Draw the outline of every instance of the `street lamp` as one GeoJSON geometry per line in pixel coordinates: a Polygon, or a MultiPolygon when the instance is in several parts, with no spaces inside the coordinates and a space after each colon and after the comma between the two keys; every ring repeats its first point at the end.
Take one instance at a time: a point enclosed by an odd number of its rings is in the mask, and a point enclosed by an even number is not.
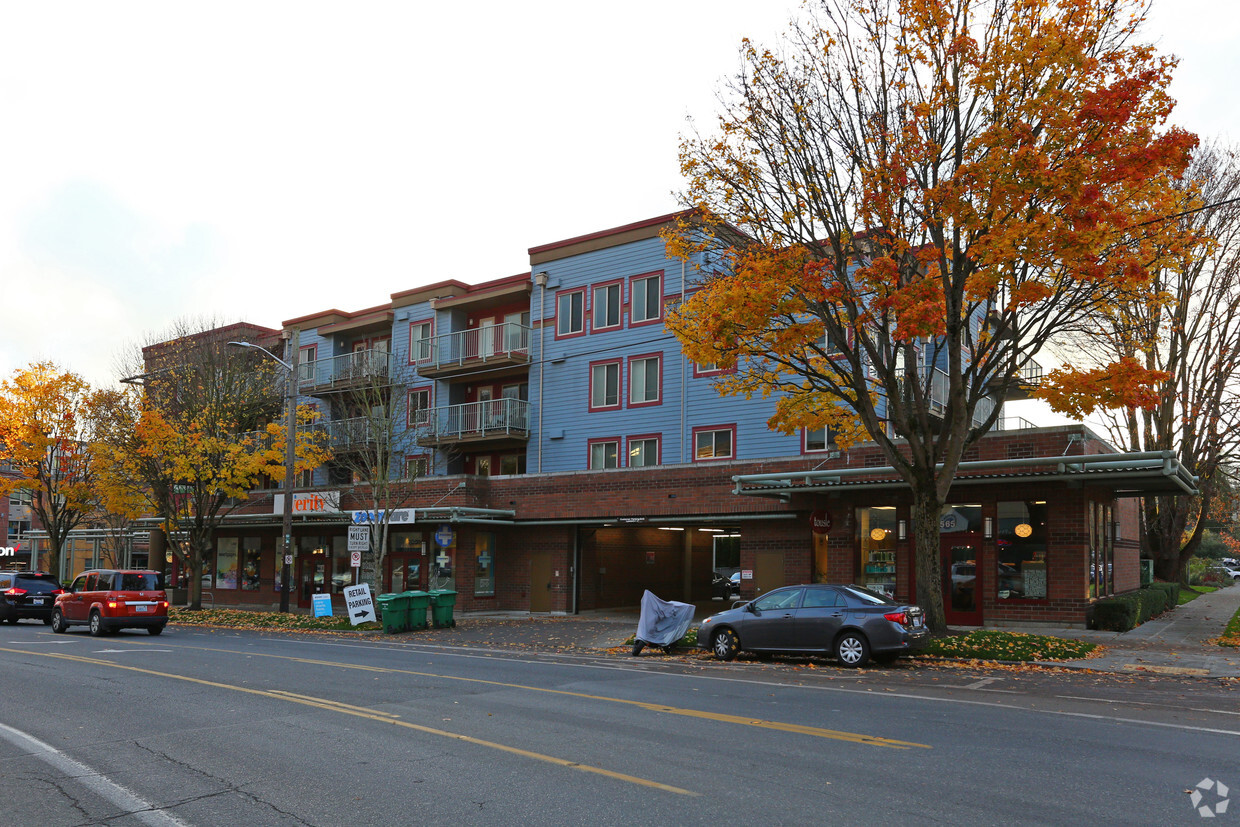
{"type": "Polygon", "coordinates": [[[226,343],[232,346],[259,350],[289,371],[289,389],[286,408],[286,436],[285,473],[283,503],[283,558],[281,580],[280,612],[286,613],[290,612],[289,597],[291,585],[292,540],[291,536],[295,461],[295,447],[298,383],[299,330],[295,328],[290,332],[289,347],[289,361],[285,361],[257,344],[237,341],[226,343]]]}

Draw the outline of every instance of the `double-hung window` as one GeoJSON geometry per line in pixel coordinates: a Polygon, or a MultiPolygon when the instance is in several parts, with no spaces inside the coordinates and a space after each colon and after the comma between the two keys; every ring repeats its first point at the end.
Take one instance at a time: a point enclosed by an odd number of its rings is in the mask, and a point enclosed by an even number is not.
{"type": "Polygon", "coordinates": [[[830,450],[834,448],[834,436],[829,428],[825,426],[817,428],[806,428],[804,432],[804,448],[805,452],[817,452],[830,450]]]}
{"type": "Polygon", "coordinates": [[[629,406],[653,405],[660,403],[661,375],[661,354],[645,356],[632,357],[629,362],[630,387],[629,392],[629,406]]]}
{"type": "Polygon", "coordinates": [[[632,467],[640,467],[660,465],[660,436],[639,436],[637,437],[629,437],[627,443],[627,466],[632,467]]]}
{"type": "Polygon", "coordinates": [[[584,332],[584,288],[558,293],[556,300],[556,336],[560,337],[576,335],[584,332]]]}
{"type": "Polygon", "coordinates": [[[621,363],[617,361],[593,363],[590,367],[590,410],[606,410],[620,407],[620,383],[621,363]]]}
{"type": "Polygon", "coordinates": [[[634,277],[631,284],[631,297],[630,320],[633,325],[658,321],[662,318],[663,301],[662,290],[662,272],[649,275],[634,277]]]}
{"type": "Polygon", "coordinates": [[[732,458],[735,453],[735,426],[717,426],[706,428],[694,429],[695,460],[708,460],[732,458]]]}
{"type": "Polygon", "coordinates": [[[589,470],[599,470],[619,468],[619,439],[614,439],[589,440],[589,470]]]}
{"type": "Polygon", "coordinates": [[[622,283],[617,282],[609,284],[598,285],[593,288],[592,304],[592,331],[620,327],[621,321],[622,283]]]}

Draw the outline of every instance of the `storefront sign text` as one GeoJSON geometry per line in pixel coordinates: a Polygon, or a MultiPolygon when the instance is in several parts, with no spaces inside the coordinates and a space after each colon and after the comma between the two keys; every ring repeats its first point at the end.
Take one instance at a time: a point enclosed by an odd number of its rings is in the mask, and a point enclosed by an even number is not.
{"type": "Polygon", "coordinates": [[[415,522],[415,509],[396,509],[388,511],[380,509],[381,510],[356,510],[351,512],[352,522],[356,525],[362,525],[382,523],[386,519],[387,524],[411,524],[415,522]]]}

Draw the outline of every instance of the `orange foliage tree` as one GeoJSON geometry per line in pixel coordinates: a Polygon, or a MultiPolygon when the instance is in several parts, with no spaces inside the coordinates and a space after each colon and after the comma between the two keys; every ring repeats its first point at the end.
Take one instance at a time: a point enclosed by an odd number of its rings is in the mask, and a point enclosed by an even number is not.
{"type": "Polygon", "coordinates": [[[5,497],[20,489],[31,491],[32,507],[49,539],[46,562],[32,560],[32,569],[42,566],[59,577],[64,544],[71,530],[80,524],[91,510],[94,494],[94,469],[91,446],[94,422],[101,400],[84,379],[49,362],[39,362],[18,370],[0,385],[0,461],[8,463],[14,476],[0,475],[0,496],[5,497]]]}
{"type": "MultiPolygon", "coordinates": [[[[1138,41],[1140,3],[1124,0],[823,0],[792,26],[778,51],[743,42],[741,72],[723,91],[717,129],[683,139],[680,154],[690,216],[668,235],[668,249],[710,269],[703,286],[669,320],[689,359],[738,368],[719,385],[724,394],[773,394],[778,402],[769,426],[788,432],[804,426],[832,426],[839,445],[864,437],[874,440],[912,490],[918,600],[935,632],[945,631],[939,560],[939,516],[962,456],[999,419],[1001,400],[1027,381],[1033,357],[1052,335],[1113,304],[1120,293],[1146,293],[1154,266],[1176,243],[1155,219],[1171,212],[1177,202],[1171,183],[1187,163],[1196,138],[1165,123],[1174,104],[1165,92],[1174,63],[1138,41]]],[[[1141,400],[1153,377],[1126,370],[1116,398],[1141,400]]]]}

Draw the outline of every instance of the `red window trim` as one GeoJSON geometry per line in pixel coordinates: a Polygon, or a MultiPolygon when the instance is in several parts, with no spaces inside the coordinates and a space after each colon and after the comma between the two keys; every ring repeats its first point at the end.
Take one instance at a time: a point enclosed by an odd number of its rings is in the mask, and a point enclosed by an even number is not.
{"type": "Polygon", "coordinates": [[[707,426],[693,428],[691,436],[692,440],[691,449],[694,462],[706,462],[735,459],[737,455],[737,425],[733,423],[707,426]],[[719,457],[715,456],[702,458],[697,457],[697,436],[701,433],[708,432],[731,431],[732,438],[731,442],[732,454],[727,457],[719,457]]]}
{"type": "Polygon", "coordinates": [[[715,368],[714,370],[704,371],[699,370],[699,364],[691,361],[693,378],[708,377],[712,377],[736,373],[737,369],[736,366],[728,368],[715,368]]]}
{"type": "Polygon", "coordinates": [[[592,452],[592,447],[597,444],[615,443],[616,447],[616,452],[617,468],[625,467],[624,461],[625,457],[622,450],[623,442],[620,436],[597,438],[587,440],[586,470],[611,470],[603,468],[594,468],[591,466],[592,452]]]}
{"type": "Polygon", "coordinates": [[[626,397],[624,379],[625,374],[623,360],[619,358],[590,362],[588,366],[588,392],[587,403],[589,412],[595,412],[619,410],[623,408],[626,397]],[[618,367],[617,403],[615,405],[595,406],[593,400],[593,382],[595,366],[614,364],[618,367]]]}
{"type": "MultiPolygon", "coordinates": [[[[629,447],[631,442],[645,440],[656,440],[657,444],[657,453],[655,465],[662,465],[662,449],[663,445],[662,434],[661,433],[655,433],[631,435],[626,438],[623,456],[625,460],[624,464],[628,468],[629,447]]],[[[653,467],[648,465],[636,467],[653,467]]]]}
{"type": "Polygon", "coordinates": [[[665,270],[655,270],[629,277],[629,327],[637,327],[654,324],[661,324],[664,319],[666,310],[665,305],[666,300],[665,287],[665,270]],[[633,285],[634,281],[653,277],[657,277],[659,285],[659,296],[658,313],[656,317],[650,319],[635,321],[632,316],[632,305],[634,292],[633,285]]]}
{"type": "Polygon", "coordinates": [[[409,464],[414,461],[421,460],[426,463],[426,472],[425,476],[430,476],[431,466],[432,454],[428,452],[420,452],[422,453],[405,454],[405,464],[402,471],[406,476],[405,478],[409,478],[407,475],[409,464]]]}
{"type": "Polygon", "coordinates": [[[586,335],[586,331],[588,315],[588,296],[586,287],[575,287],[557,291],[554,297],[553,312],[552,316],[553,336],[555,340],[562,340],[586,335]],[[579,331],[561,334],[559,330],[559,303],[561,296],[572,293],[582,293],[582,327],[579,331]]]}
{"type": "Polygon", "coordinates": [[[618,278],[589,285],[587,300],[590,306],[582,313],[588,320],[587,326],[590,333],[605,332],[622,329],[625,321],[625,286],[623,278],[618,278]],[[594,312],[595,290],[606,287],[618,286],[617,324],[601,327],[593,327],[594,312]]]}
{"type": "Polygon", "coordinates": [[[415,423],[413,419],[414,407],[409,403],[413,394],[425,391],[427,395],[427,405],[425,409],[428,413],[433,408],[434,394],[434,390],[433,385],[428,384],[411,387],[407,390],[406,401],[406,428],[421,427],[423,423],[415,423]]]}
{"type": "Polygon", "coordinates": [[[413,327],[425,324],[430,324],[430,334],[427,338],[433,339],[435,334],[435,319],[432,317],[424,319],[413,320],[408,323],[408,343],[407,356],[408,364],[412,365],[421,364],[431,361],[431,355],[424,359],[416,359],[414,358],[416,344],[412,334],[413,327]]]}
{"type": "Polygon", "coordinates": [[[626,386],[625,400],[627,408],[641,408],[661,405],[663,401],[663,380],[664,376],[663,363],[663,354],[661,351],[646,354],[636,355],[628,357],[628,371],[631,383],[632,371],[632,365],[634,361],[653,358],[657,359],[659,375],[658,397],[656,401],[638,402],[632,402],[632,387],[626,386]]]}

